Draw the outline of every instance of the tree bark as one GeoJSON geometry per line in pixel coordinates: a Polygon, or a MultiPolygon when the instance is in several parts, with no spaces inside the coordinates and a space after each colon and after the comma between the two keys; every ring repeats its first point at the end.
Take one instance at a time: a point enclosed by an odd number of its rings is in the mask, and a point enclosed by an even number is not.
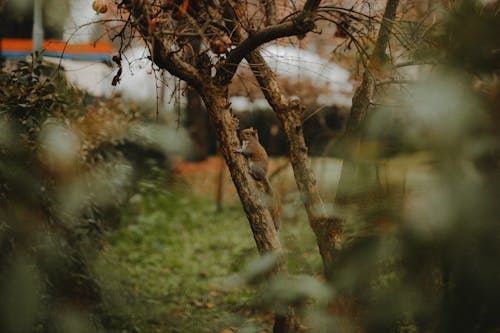
{"type": "Polygon", "coordinates": [[[309,223],[315,234],[319,249],[323,262],[325,276],[329,278],[333,275],[335,254],[341,248],[342,232],[342,220],[338,217],[330,216],[327,212],[318,190],[316,180],[308,154],[308,150],[304,138],[302,124],[302,116],[303,108],[298,101],[291,101],[285,98],[285,94],[279,85],[275,75],[257,50],[249,54],[246,58],[267,100],[272,107],[281,123],[288,143],[290,159],[294,173],[296,183],[308,216],[309,223]]]}
{"type": "Polygon", "coordinates": [[[252,229],[259,253],[263,254],[268,252],[281,253],[281,246],[269,212],[265,207],[258,193],[255,182],[248,172],[248,168],[245,158],[235,152],[239,147],[239,140],[237,135],[238,127],[238,120],[232,113],[229,107],[228,90],[227,86],[221,86],[209,85],[204,87],[204,92],[201,96],[207,108],[212,126],[214,127],[221,152],[227,164],[249,222],[252,229]]]}
{"type": "Polygon", "coordinates": [[[185,95],[187,101],[185,111],[185,120],[184,125],[195,145],[195,154],[194,158],[197,160],[204,160],[210,155],[210,138],[208,122],[209,121],[204,109],[204,106],[197,91],[187,86],[185,95]]]}
{"type": "MultiPolygon", "coordinates": [[[[238,121],[229,109],[228,86],[219,86],[208,84],[200,94],[208,111],[210,120],[215,130],[221,153],[225,159],[249,222],[260,255],[271,253],[278,255],[278,260],[275,269],[275,273],[287,273],[286,264],[282,256],[282,249],[270,211],[266,206],[254,179],[249,174],[246,160],[242,155],[234,152],[240,146],[237,134],[238,128],[238,121]]],[[[274,329],[274,333],[282,333],[295,332],[297,325],[297,321],[293,309],[289,309],[287,314],[276,314],[274,329]]]]}
{"type": "MultiPolygon", "coordinates": [[[[185,111],[185,126],[187,129],[190,136],[195,143],[196,153],[195,159],[200,160],[205,160],[209,155],[210,151],[209,147],[210,137],[209,128],[208,124],[209,120],[205,109],[201,99],[197,90],[189,86],[186,89],[186,99],[187,101],[185,111]]],[[[188,57],[191,58],[191,65],[195,66],[196,54],[198,54],[201,46],[201,43],[199,39],[194,39],[189,42],[190,46],[188,49],[188,57]]]]}
{"type": "Polygon", "coordinates": [[[302,106],[296,101],[292,101],[286,109],[282,109],[276,114],[283,128],[289,147],[289,155],[297,186],[301,195],[301,199],[305,207],[310,225],[315,234],[320,254],[322,258],[325,277],[328,279],[333,276],[335,265],[336,252],[340,250],[342,238],[342,219],[327,213],[326,208],[320,196],[315,175],[311,165],[307,147],[304,138],[302,124],[302,106]]]}
{"type": "Polygon", "coordinates": [[[351,203],[356,199],[360,200],[363,197],[367,197],[367,193],[379,193],[380,185],[376,176],[379,167],[373,163],[363,163],[355,160],[352,156],[357,156],[362,140],[359,126],[369,110],[374,93],[375,85],[375,80],[372,73],[371,74],[367,68],[363,75],[362,81],[359,87],[357,88],[353,97],[350,115],[346,127],[345,136],[350,148],[343,160],[341,171],[335,199],[336,203],[344,205],[344,204],[351,203]],[[363,169],[365,173],[364,177],[361,176],[363,169]]]}
{"type": "MultiPolygon", "coordinates": [[[[228,49],[225,60],[218,63],[213,67],[205,53],[198,55],[196,61],[186,61],[173,43],[162,43],[161,34],[156,34],[152,28],[150,15],[143,0],[123,0],[120,6],[128,11],[134,19],[132,24],[141,34],[150,47],[153,61],[160,67],[183,80],[198,91],[206,106],[211,123],[216,132],[217,141],[227,164],[249,222],[260,254],[275,253],[280,257],[274,271],[279,272],[286,272],[286,265],[281,255],[282,251],[269,209],[265,206],[254,181],[248,172],[247,161],[234,151],[239,147],[239,141],[237,136],[238,122],[229,109],[228,86],[240,62],[246,55],[265,43],[283,37],[304,34],[314,29],[315,11],[322,0],[307,0],[303,10],[283,20],[251,33],[240,33],[241,27],[235,30],[239,20],[230,1],[221,1],[225,25],[232,33],[234,48],[228,49]],[[216,71],[214,77],[209,69],[216,71]]],[[[294,331],[298,325],[291,307],[287,314],[276,314],[274,332],[284,333],[294,331]]],[[[327,218],[324,214],[315,220],[315,226],[326,223],[320,218],[327,218]]],[[[314,212],[314,202],[308,202],[308,212],[314,212]]],[[[274,15],[271,10],[267,12],[270,18],[274,15]]],[[[315,187],[314,178],[311,186],[315,187]]]]}
{"type": "MultiPolygon", "coordinates": [[[[350,115],[347,123],[345,136],[349,141],[354,150],[351,155],[357,155],[356,151],[363,143],[360,126],[363,120],[368,112],[375,94],[376,79],[372,71],[383,66],[387,59],[385,52],[387,48],[395,19],[397,10],[399,4],[399,0],[388,0],[386,6],[376,42],[368,64],[368,68],[365,68],[360,86],[357,88],[353,97],[350,115]]],[[[381,185],[378,178],[378,163],[356,160],[347,155],[344,159],[336,195],[336,202],[340,204],[345,204],[357,201],[361,203],[366,199],[370,200],[381,192],[381,185]]]]}

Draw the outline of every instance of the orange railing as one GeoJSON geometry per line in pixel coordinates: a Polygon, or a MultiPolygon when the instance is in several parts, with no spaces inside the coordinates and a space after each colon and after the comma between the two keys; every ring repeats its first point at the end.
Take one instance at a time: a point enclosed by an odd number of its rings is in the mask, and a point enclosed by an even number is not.
{"type": "MultiPolygon", "coordinates": [[[[100,42],[84,44],[69,44],[63,41],[49,40],[43,41],[44,56],[53,57],[61,57],[69,59],[82,60],[90,60],[103,61],[108,60],[111,58],[113,50],[111,43],[107,42],[100,42]]],[[[2,38],[0,41],[0,49],[3,57],[25,57],[31,53],[33,49],[33,41],[30,39],[18,39],[2,38]]]]}

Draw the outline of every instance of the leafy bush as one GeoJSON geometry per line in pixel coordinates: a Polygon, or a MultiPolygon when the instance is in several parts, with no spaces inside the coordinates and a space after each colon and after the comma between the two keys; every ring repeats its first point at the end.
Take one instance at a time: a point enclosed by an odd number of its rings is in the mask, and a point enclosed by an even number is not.
{"type": "Polygon", "coordinates": [[[96,310],[101,298],[100,288],[89,271],[88,262],[99,250],[103,222],[118,217],[116,208],[129,196],[132,182],[132,164],[124,158],[118,148],[135,117],[134,111],[127,110],[116,100],[100,100],[68,85],[62,78],[56,78],[57,72],[36,59],[32,62],[20,61],[11,69],[3,67],[0,72],[0,227],[0,290],[4,296],[0,301],[0,332],[89,332],[96,331],[96,310]]]}

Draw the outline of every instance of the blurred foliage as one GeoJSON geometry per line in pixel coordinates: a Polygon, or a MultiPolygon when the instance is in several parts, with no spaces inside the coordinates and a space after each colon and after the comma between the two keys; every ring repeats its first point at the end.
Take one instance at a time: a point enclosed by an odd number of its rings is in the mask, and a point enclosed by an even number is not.
{"type": "Polygon", "coordinates": [[[22,131],[23,140],[33,148],[37,145],[36,139],[40,138],[40,132],[48,120],[58,122],[76,134],[80,142],[77,147],[78,159],[81,163],[90,162],[88,154],[105,142],[116,143],[125,137],[128,129],[138,117],[138,109],[132,105],[132,107],[126,107],[116,99],[101,99],[93,96],[68,84],[64,79],[56,66],[42,63],[42,58],[36,56],[34,61],[19,61],[12,66],[3,68],[0,78],[0,99],[4,117],[15,127],[22,131]]]}
{"type": "Polygon", "coordinates": [[[99,328],[99,318],[96,311],[101,299],[100,287],[91,274],[88,263],[100,250],[102,229],[119,218],[119,207],[130,196],[134,178],[133,162],[121,152],[127,130],[134,123],[135,111],[126,108],[117,100],[101,100],[70,86],[58,74],[57,69],[46,66],[36,55],[33,61],[20,61],[12,67],[2,67],[0,73],[0,288],[3,296],[0,301],[0,332],[94,332],[99,328]]]}
{"type": "MultiPolygon", "coordinates": [[[[343,249],[337,254],[334,276],[328,283],[306,277],[277,278],[263,298],[268,306],[285,309],[287,305],[296,305],[304,318],[304,324],[313,332],[500,332],[500,286],[498,282],[500,275],[500,205],[500,118],[499,52],[500,2],[452,1],[449,8],[440,8],[438,22],[427,31],[429,35],[416,55],[417,62],[424,61],[434,64],[432,70],[420,69],[417,80],[400,89],[389,90],[364,123],[362,128],[364,141],[351,152],[358,162],[377,166],[379,182],[384,179],[389,157],[416,156],[410,164],[403,183],[385,182],[377,189],[378,193],[367,193],[367,199],[334,209],[345,217],[343,249]],[[330,293],[331,297],[326,302],[323,297],[330,293]]],[[[372,176],[360,172],[357,176],[368,192],[372,176]]]]}

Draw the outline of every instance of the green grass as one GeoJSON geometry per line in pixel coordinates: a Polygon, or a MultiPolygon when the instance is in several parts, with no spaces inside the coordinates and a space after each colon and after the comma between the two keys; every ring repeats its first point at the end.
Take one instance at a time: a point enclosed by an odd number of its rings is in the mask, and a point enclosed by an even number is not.
{"type": "MultiPolygon", "coordinates": [[[[157,184],[144,182],[140,187],[139,193],[133,196],[124,210],[120,227],[106,235],[104,254],[96,264],[95,269],[101,283],[104,301],[103,312],[108,314],[107,324],[120,332],[219,332],[230,327],[234,329],[252,325],[259,329],[271,331],[269,316],[255,311],[254,300],[258,290],[248,286],[234,286],[234,277],[243,271],[248,262],[257,257],[256,247],[248,222],[238,201],[220,213],[215,212],[215,203],[210,199],[196,196],[184,190],[171,191],[160,188],[157,184]]],[[[314,237],[305,220],[286,225],[286,220],[280,236],[290,263],[290,273],[317,273],[320,269],[320,259],[314,243],[314,237]]]]}

